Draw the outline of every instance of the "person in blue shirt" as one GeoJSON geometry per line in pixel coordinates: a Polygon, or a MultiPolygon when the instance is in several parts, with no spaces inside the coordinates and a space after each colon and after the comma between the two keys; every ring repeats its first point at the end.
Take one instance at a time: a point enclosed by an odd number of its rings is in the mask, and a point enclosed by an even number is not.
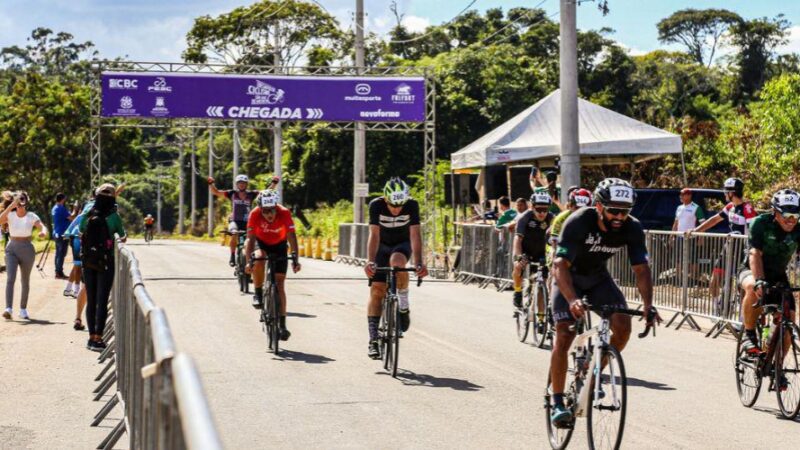
{"type": "Polygon", "coordinates": [[[80,255],[80,223],[85,214],[94,206],[94,200],[89,200],[84,206],[80,213],[71,223],[64,234],[71,246],[73,258],[73,267],[68,280],[63,295],[69,297],[77,298],[76,311],[76,317],[74,321],[74,329],[79,331],[85,329],[81,317],[87,301],[87,297],[85,287],[82,282],[82,271],[80,255]]]}
{"type": "Polygon", "coordinates": [[[68,278],[63,271],[63,265],[69,245],[69,241],[65,238],[64,234],[74,217],[74,212],[71,214],[65,205],[66,201],[66,195],[59,192],[56,196],[56,203],[51,210],[52,222],[53,226],[52,237],[55,241],[55,278],[67,280],[68,278]]]}

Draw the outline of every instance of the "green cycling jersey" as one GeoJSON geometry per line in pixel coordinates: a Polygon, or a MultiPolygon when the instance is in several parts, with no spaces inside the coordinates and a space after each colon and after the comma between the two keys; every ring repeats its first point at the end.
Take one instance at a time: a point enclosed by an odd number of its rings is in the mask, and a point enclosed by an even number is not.
{"type": "MultiPolygon", "coordinates": [[[[787,267],[793,256],[797,251],[800,244],[800,227],[796,226],[791,232],[785,232],[776,221],[773,213],[766,213],[758,216],[751,224],[749,230],[749,247],[762,251],[764,278],[770,282],[785,281],[787,267]]],[[[743,266],[750,270],[749,258],[746,255],[743,266]]]]}

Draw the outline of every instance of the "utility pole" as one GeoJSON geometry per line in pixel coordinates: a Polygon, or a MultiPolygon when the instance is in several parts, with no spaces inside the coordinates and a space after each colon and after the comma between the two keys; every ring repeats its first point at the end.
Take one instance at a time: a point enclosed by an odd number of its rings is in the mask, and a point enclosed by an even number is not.
{"type": "Polygon", "coordinates": [[[190,224],[189,229],[191,233],[194,228],[196,221],[196,201],[197,197],[196,186],[197,171],[196,166],[196,139],[195,129],[192,127],[191,148],[191,191],[190,220],[190,224]]]}
{"type": "Polygon", "coordinates": [[[179,234],[185,234],[185,229],[184,223],[185,219],[185,200],[184,173],[185,169],[184,164],[184,152],[185,142],[182,137],[180,140],[178,168],[179,170],[178,174],[179,192],[178,230],[179,234]]]}
{"type": "MultiPolygon", "coordinates": [[[[365,182],[365,139],[366,131],[364,122],[356,122],[354,136],[354,155],[353,178],[353,223],[364,223],[364,199],[359,191],[358,186],[365,182]]],[[[364,29],[364,9],[363,0],[356,0],[355,33],[355,57],[356,67],[358,75],[362,75],[364,70],[365,62],[364,29]]]]}
{"type": "Polygon", "coordinates": [[[240,151],[238,121],[234,121],[233,136],[233,178],[234,182],[233,186],[234,190],[236,188],[236,184],[235,180],[239,173],[239,156],[240,151]]]}
{"type": "Polygon", "coordinates": [[[567,204],[567,186],[580,186],[580,158],[578,112],[578,89],[577,56],[576,0],[560,0],[560,79],[561,127],[561,204],[567,204]]]}
{"type": "MultiPolygon", "coordinates": [[[[214,208],[213,195],[210,189],[208,189],[208,201],[207,228],[209,237],[213,237],[213,230],[214,208]]],[[[208,158],[208,177],[213,177],[213,145],[214,135],[213,128],[209,128],[208,158]]]]}
{"type": "MultiPolygon", "coordinates": [[[[274,176],[280,177],[280,181],[277,187],[277,189],[281,199],[283,198],[283,185],[282,168],[281,164],[282,160],[282,121],[274,121],[274,140],[273,144],[274,150],[273,154],[274,158],[274,176]]],[[[280,30],[279,21],[276,21],[275,25],[274,48],[274,72],[277,74],[281,67],[280,42],[280,30]]]]}
{"type": "Polygon", "coordinates": [[[161,182],[163,175],[159,172],[157,175],[157,234],[161,234],[162,230],[161,217],[161,209],[162,205],[161,198],[161,182]]]}

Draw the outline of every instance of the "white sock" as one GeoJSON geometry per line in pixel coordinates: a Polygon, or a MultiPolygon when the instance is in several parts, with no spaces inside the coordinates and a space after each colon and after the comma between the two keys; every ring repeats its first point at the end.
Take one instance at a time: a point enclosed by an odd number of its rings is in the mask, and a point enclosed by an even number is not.
{"type": "Polygon", "coordinates": [[[68,282],[66,287],[65,290],[70,291],[74,290],[74,286],[72,282],[68,282]]]}
{"type": "Polygon", "coordinates": [[[79,284],[75,284],[73,290],[73,292],[76,297],[80,295],[81,289],[81,285],[79,284]]]}
{"type": "Polygon", "coordinates": [[[398,289],[397,291],[399,303],[399,309],[406,312],[409,308],[409,289],[398,289]]]}

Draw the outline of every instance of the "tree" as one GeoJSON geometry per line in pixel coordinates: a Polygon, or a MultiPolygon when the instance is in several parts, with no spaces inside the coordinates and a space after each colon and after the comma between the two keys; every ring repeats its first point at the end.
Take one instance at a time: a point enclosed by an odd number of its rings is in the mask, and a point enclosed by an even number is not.
{"type": "Polygon", "coordinates": [[[791,24],[780,15],[773,19],[763,18],[740,22],[731,27],[730,43],[739,50],[733,59],[737,72],[737,90],[734,94],[734,100],[741,104],[752,99],[767,80],[769,66],[776,48],[786,43],[787,30],[791,24]]]}
{"type": "Polygon", "coordinates": [[[91,77],[87,57],[96,58],[98,54],[92,42],[88,41],[81,43],[73,42],[73,37],[70,33],[64,32],[55,33],[49,28],[40,27],[33,30],[26,46],[22,47],[16,45],[0,49],[0,60],[5,69],[11,72],[16,73],[33,70],[47,77],[63,78],[85,82],[91,77]]]}
{"type": "Polygon", "coordinates": [[[231,64],[245,64],[272,65],[276,52],[280,54],[281,61],[288,66],[296,65],[299,59],[306,56],[306,49],[316,44],[332,47],[341,36],[335,19],[315,4],[297,0],[262,0],[249,6],[238,7],[231,11],[213,18],[207,15],[197,18],[187,36],[188,49],[182,55],[187,61],[200,63],[211,62],[231,64]],[[276,28],[279,44],[279,48],[275,48],[276,28]]]}
{"type": "Polygon", "coordinates": [[[704,64],[705,55],[709,54],[706,66],[710,67],[713,61],[716,49],[720,39],[730,27],[743,21],[737,13],[722,9],[707,9],[703,10],[685,9],[676,12],[660,21],[657,25],[659,40],[663,43],[681,43],[687,47],[688,52],[698,64],[704,64]]]}

